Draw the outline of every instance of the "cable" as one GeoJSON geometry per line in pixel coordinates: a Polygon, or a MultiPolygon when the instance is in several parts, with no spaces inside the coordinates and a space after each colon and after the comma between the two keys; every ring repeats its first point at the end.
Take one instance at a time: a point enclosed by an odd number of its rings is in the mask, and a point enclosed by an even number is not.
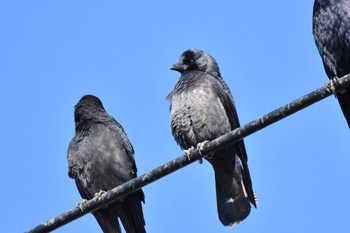
{"type": "Polygon", "coordinates": [[[341,91],[350,86],[350,73],[340,78],[335,78],[327,82],[324,86],[289,103],[255,120],[248,123],[213,140],[205,143],[201,146],[200,151],[195,149],[185,156],[181,156],[123,184],[97,197],[81,203],[76,207],[35,227],[27,232],[30,233],[37,233],[48,232],[56,229],[88,213],[98,209],[115,201],[163,177],[192,163],[221,148],[234,143],[282,119],[331,95],[341,91]]]}

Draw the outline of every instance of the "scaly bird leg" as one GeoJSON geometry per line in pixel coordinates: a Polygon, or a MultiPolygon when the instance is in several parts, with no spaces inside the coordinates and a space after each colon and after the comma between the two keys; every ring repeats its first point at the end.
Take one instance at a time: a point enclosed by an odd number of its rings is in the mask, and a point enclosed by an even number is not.
{"type": "Polygon", "coordinates": [[[189,155],[191,154],[191,151],[192,153],[195,148],[192,146],[191,147],[185,150],[184,149],[185,157],[186,155],[189,161],[190,159],[189,155]]]}
{"type": "Polygon", "coordinates": [[[82,211],[84,211],[85,207],[85,203],[89,200],[85,199],[81,199],[83,200],[77,204],[77,207],[82,211]]]}
{"type": "Polygon", "coordinates": [[[327,91],[333,93],[334,95],[337,91],[337,86],[339,78],[336,76],[330,79],[326,82],[325,87],[327,91]]]}
{"type": "MultiPolygon", "coordinates": [[[[85,203],[89,200],[85,199],[81,199],[83,200],[81,202],[77,204],[77,207],[82,211],[84,211],[85,207],[85,203]]],[[[107,192],[102,190],[100,191],[99,192],[94,194],[94,198],[97,197],[98,199],[105,193],[107,192]]]]}
{"type": "Polygon", "coordinates": [[[94,198],[96,198],[97,196],[98,199],[105,193],[107,192],[103,190],[100,190],[100,191],[94,194],[94,198]]]}
{"type": "MultiPolygon", "coordinates": [[[[200,155],[202,155],[202,151],[205,145],[206,144],[210,141],[206,140],[202,142],[197,144],[197,148],[199,152],[200,155]]],[[[201,164],[203,163],[203,159],[201,158],[197,161],[201,164]]]]}
{"type": "MultiPolygon", "coordinates": [[[[100,199],[102,195],[106,193],[106,191],[102,190],[100,190],[100,191],[94,194],[94,198],[97,198],[99,200],[100,199]]],[[[109,205],[105,205],[101,208],[107,208],[108,206],[109,205]]]]}
{"type": "MultiPolygon", "coordinates": [[[[202,142],[197,144],[197,148],[196,148],[199,152],[200,155],[202,155],[202,151],[204,147],[204,145],[208,142],[210,141],[206,140],[202,142]]],[[[195,148],[193,146],[188,149],[184,150],[185,155],[187,156],[188,160],[190,160],[190,156],[189,158],[190,153],[192,153],[193,152],[195,148]]],[[[202,158],[201,157],[198,161],[201,165],[203,162],[202,158]]]]}

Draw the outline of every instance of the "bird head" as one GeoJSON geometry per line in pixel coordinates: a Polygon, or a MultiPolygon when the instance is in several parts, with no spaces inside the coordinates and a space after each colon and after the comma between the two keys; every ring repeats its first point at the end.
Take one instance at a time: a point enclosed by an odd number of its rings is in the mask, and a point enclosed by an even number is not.
{"type": "Polygon", "coordinates": [[[84,95],[80,100],[75,106],[75,122],[78,123],[84,120],[86,120],[93,119],[97,117],[97,112],[105,111],[103,105],[101,101],[98,97],[91,95],[84,95]]]}
{"type": "Polygon", "coordinates": [[[189,49],[182,53],[180,57],[179,62],[171,66],[170,69],[173,70],[177,71],[181,73],[187,71],[193,71],[198,70],[196,71],[208,72],[212,71],[215,72],[219,72],[219,69],[217,64],[215,60],[211,55],[204,51],[199,49],[189,49]]]}

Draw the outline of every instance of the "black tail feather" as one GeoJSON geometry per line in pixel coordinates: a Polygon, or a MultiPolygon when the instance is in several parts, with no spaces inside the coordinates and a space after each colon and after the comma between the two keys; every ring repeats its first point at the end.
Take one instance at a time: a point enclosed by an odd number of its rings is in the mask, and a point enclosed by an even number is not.
{"type": "Polygon", "coordinates": [[[145,226],[145,221],[143,215],[141,200],[144,200],[144,196],[142,190],[140,190],[136,192],[131,194],[126,197],[121,205],[123,206],[122,211],[119,212],[119,214],[121,221],[122,222],[126,232],[129,233],[146,233],[145,226]]]}
{"type": "Polygon", "coordinates": [[[220,186],[220,181],[216,180],[217,207],[220,221],[226,226],[230,226],[234,224],[242,221],[249,215],[251,208],[249,199],[244,189],[243,182],[240,186],[240,190],[238,194],[234,197],[230,195],[225,194],[225,190],[220,186]]]}
{"type": "Polygon", "coordinates": [[[113,207],[110,207],[106,208],[102,208],[94,212],[93,213],[94,216],[99,224],[101,228],[104,233],[121,233],[121,229],[119,224],[118,219],[115,212],[113,207]]]}
{"type": "Polygon", "coordinates": [[[102,208],[92,213],[95,217],[104,233],[121,233],[121,229],[118,220],[118,216],[122,223],[126,233],[146,233],[145,227],[145,221],[143,215],[142,206],[141,201],[144,201],[144,195],[142,189],[125,197],[123,201],[113,203],[106,208],[102,208]]]}
{"type": "Polygon", "coordinates": [[[254,199],[253,204],[256,204],[254,197],[250,197],[245,182],[248,178],[249,182],[251,177],[244,179],[243,176],[247,174],[242,169],[240,160],[238,159],[231,147],[227,149],[216,152],[209,160],[213,167],[214,168],[216,185],[217,207],[219,218],[223,225],[228,226],[241,222],[249,215],[251,208],[250,203],[250,199],[254,199]]]}

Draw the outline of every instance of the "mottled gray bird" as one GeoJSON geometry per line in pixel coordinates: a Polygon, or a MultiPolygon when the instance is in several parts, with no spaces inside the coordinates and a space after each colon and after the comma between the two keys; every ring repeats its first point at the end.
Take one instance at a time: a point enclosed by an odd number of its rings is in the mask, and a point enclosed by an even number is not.
{"type": "MultiPolygon", "coordinates": [[[[111,116],[106,112],[99,98],[91,95],[87,95],[82,97],[75,107],[75,135],[71,141],[68,150],[68,159],[69,177],[73,178],[83,199],[90,199],[102,191],[107,191],[137,176],[137,170],[134,158],[134,150],[125,133],[121,125],[111,116]]],[[[143,215],[141,201],[144,201],[144,195],[142,190],[138,190],[121,200],[93,212],[94,216],[105,233],[117,233],[121,232],[118,218],[120,219],[127,233],[145,233],[145,223],[143,215]]]]}
{"type": "MultiPolygon", "coordinates": [[[[205,141],[214,139],[240,126],[232,95],[228,87],[222,78],[217,64],[213,57],[204,51],[196,49],[191,49],[182,53],[178,63],[169,68],[180,72],[181,76],[174,89],[168,96],[171,101],[171,125],[172,133],[176,141],[183,149],[187,150],[205,141]]],[[[247,162],[247,156],[243,139],[233,145],[221,149],[213,154],[206,157],[213,167],[215,175],[216,185],[217,207],[220,221],[226,226],[238,223],[243,220],[249,215],[251,207],[250,202],[256,207],[257,203],[253,190],[252,184],[247,162]]]]}
{"type": "MultiPolygon", "coordinates": [[[[315,41],[323,62],[326,73],[329,79],[338,78],[350,73],[350,0],[317,0],[314,2],[313,15],[313,33],[315,41]]],[[[338,100],[349,127],[350,127],[350,88],[348,88],[343,91],[336,94],[338,100]]]]}

